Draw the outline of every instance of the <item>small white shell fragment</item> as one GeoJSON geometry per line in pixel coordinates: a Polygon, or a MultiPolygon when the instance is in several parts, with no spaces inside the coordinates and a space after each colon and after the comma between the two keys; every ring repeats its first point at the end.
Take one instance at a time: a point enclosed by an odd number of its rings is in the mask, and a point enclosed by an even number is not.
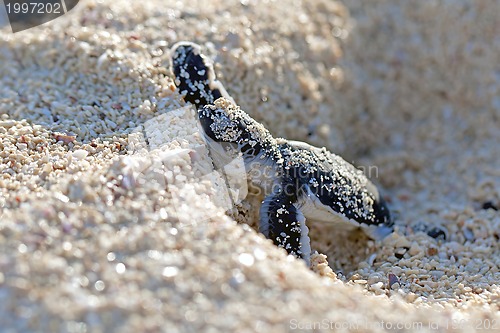
{"type": "Polygon", "coordinates": [[[25,143],[17,143],[16,146],[17,146],[19,150],[23,151],[27,149],[28,147],[29,146],[25,143]]]}
{"type": "Polygon", "coordinates": [[[260,248],[256,248],[253,252],[254,257],[258,260],[262,260],[266,259],[267,255],[265,251],[264,251],[260,248]]]}
{"type": "Polygon", "coordinates": [[[74,158],[78,160],[82,160],[86,158],[88,156],[89,152],[85,150],[81,149],[77,149],[79,150],[75,150],[72,155],[73,155],[74,158]]]}
{"type": "Polygon", "coordinates": [[[384,285],[383,282],[380,281],[370,285],[370,288],[374,290],[380,290],[382,289],[384,285]]]}
{"type": "Polygon", "coordinates": [[[163,269],[162,274],[163,276],[168,278],[176,276],[178,274],[179,270],[177,267],[172,266],[168,266],[163,269]]]}
{"type": "Polygon", "coordinates": [[[408,252],[411,256],[415,256],[419,254],[423,253],[423,250],[416,242],[412,244],[408,252]]]}
{"type": "Polygon", "coordinates": [[[53,166],[51,162],[49,162],[45,164],[44,165],[42,169],[43,172],[45,173],[49,173],[53,170],[53,166]]]}
{"type": "Polygon", "coordinates": [[[118,263],[115,268],[115,269],[118,274],[122,274],[125,273],[126,269],[126,266],[122,263],[118,263]]]}
{"type": "Polygon", "coordinates": [[[103,52],[99,57],[97,61],[97,69],[100,71],[102,71],[104,66],[108,61],[108,56],[107,52],[103,52]]]}
{"type": "Polygon", "coordinates": [[[255,260],[253,256],[254,255],[252,255],[248,253],[241,253],[238,257],[238,261],[243,265],[248,267],[253,265],[255,260]]]}
{"type": "Polygon", "coordinates": [[[0,121],[0,127],[10,128],[14,126],[15,126],[16,122],[17,121],[11,120],[3,120],[5,121],[0,121]]]}
{"type": "Polygon", "coordinates": [[[370,267],[374,265],[373,264],[377,256],[377,255],[378,254],[374,253],[368,258],[367,262],[370,267]]]}

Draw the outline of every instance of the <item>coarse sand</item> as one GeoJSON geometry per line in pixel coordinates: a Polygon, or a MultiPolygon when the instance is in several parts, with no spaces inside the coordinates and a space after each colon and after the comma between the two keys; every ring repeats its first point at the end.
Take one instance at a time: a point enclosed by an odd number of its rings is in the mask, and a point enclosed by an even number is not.
{"type": "Polygon", "coordinates": [[[417,1],[378,0],[242,1],[84,1],[69,13],[42,26],[13,34],[7,26],[0,28],[0,322],[1,332],[257,332],[330,331],[383,332],[388,331],[467,332],[500,330],[500,246],[500,34],[500,2],[495,0],[417,1]],[[277,137],[300,140],[329,149],[362,168],[379,186],[396,218],[396,232],[381,241],[369,240],[360,233],[343,234],[327,225],[310,225],[314,255],[310,269],[255,231],[261,197],[252,193],[233,208],[234,193],[225,188],[223,179],[213,168],[209,154],[196,125],[195,110],[184,103],[175,88],[169,64],[169,47],[181,39],[196,42],[215,60],[219,78],[236,102],[277,137]],[[429,237],[418,229],[422,225],[440,226],[448,230],[446,239],[429,237]]]}

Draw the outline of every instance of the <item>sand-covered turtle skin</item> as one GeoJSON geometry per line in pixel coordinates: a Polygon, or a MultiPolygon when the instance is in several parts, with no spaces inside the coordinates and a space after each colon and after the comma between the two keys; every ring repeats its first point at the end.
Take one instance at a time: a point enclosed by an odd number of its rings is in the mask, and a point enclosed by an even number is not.
{"type": "Polygon", "coordinates": [[[310,242],[306,220],[333,223],[341,229],[363,227],[374,239],[389,234],[393,229],[393,222],[388,208],[376,187],[363,173],[340,157],[322,148],[313,147],[305,143],[274,138],[265,128],[237,106],[222,85],[216,78],[211,60],[202,54],[200,45],[188,42],[180,42],[171,47],[172,66],[175,77],[175,83],[185,99],[196,106],[200,122],[209,146],[220,145],[219,153],[229,152],[231,147],[243,157],[249,181],[263,190],[265,197],[260,210],[260,231],[277,245],[283,247],[290,253],[302,258],[308,262],[311,254],[310,242]]]}

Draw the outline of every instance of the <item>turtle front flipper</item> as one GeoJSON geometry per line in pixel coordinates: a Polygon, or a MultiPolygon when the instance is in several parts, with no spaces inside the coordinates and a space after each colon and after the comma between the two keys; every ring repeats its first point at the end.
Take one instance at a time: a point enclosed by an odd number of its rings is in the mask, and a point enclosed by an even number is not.
{"type": "Polygon", "coordinates": [[[181,93],[185,95],[184,99],[189,102],[195,105],[197,109],[209,104],[213,104],[218,98],[223,97],[234,103],[222,84],[216,78],[211,60],[201,53],[201,47],[194,43],[183,41],[175,44],[171,50],[172,67],[176,79],[175,83],[181,93]]]}
{"type": "Polygon", "coordinates": [[[311,253],[310,240],[308,234],[309,231],[305,223],[305,218],[301,211],[297,208],[296,195],[288,195],[285,185],[285,190],[280,188],[266,197],[260,209],[260,232],[273,241],[278,246],[286,249],[288,253],[292,254],[305,260],[308,266],[310,263],[310,257],[311,253]]]}

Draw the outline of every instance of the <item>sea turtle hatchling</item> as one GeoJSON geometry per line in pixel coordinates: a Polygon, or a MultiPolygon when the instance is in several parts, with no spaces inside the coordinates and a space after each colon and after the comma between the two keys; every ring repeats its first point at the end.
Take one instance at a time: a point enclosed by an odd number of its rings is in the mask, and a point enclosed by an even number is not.
{"type": "Polygon", "coordinates": [[[249,182],[264,192],[265,198],[260,209],[259,230],[277,245],[284,248],[291,254],[310,262],[311,249],[306,220],[333,223],[336,228],[351,229],[361,227],[373,238],[382,238],[393,231],[393,222],[385,202],[374,184],[360,171],[340,157],[322,148],[317,148],[302,142],[274,139],[264,127],[239,108],[215,76],[212,61],[202,53],[199,45],[188,42],[178,42],[171,49],[173,71],[175,75],[175,83],[187,102],[194,104],[198,111],[199,120],[209,147],[218,147],[217,151],[218,157],[235,150],[243,160],[249,182]]]}

